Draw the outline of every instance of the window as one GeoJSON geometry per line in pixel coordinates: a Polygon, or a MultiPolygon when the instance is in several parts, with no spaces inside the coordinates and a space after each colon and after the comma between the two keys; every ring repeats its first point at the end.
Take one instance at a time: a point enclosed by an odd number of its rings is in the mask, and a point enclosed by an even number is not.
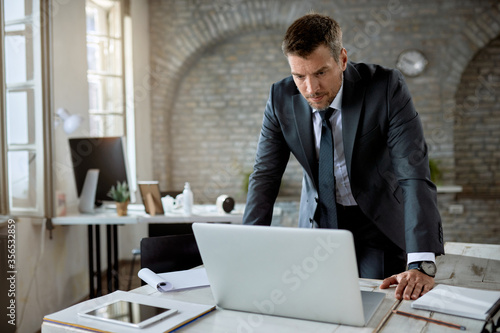
{"type": "Polygon", "coordinates": [[[101,0],[87,0],[86,5],[87,29],[87,49],[89,101],[90,136],[125,136],[124,92],[123,45],[121,1],[101,0]]]}
{"type": "Polygon", "coordinates": [[[2,180],[0,181],[1,209],[3,213],[7,213],[24,216],[44,216],[51,201],[45,193],[50,177],[45,174],[48,148],[48,144],[44,142],[45,129],[43,109],[48,100],[46,96],[47,90],[42,87],[44,69],[42,59],[46,59],[47,48],[43,47],[42,39],[46,37],[47,26],[41,23],[44,18],[41,13],[47,12],[40,9],[40,0],[6,0],[1,2],[1,37],[3,47],[1,57],[2,62],[1,116],[2,136],[0,137],[1,149],[0,160],[2,168],[2,180]]]}
{"type": "Polygon", "coordinates": [[[131,19],[129,13],[129,0],[87,0],[86,5],[88,84],[90,136],[98,137],[109,136],[122,136],[126,137],[129,173],[134,181],[130,186],[132,192],[136,190],[135,179],[136,170],[135,155],[134,110],[132,80],[131,19]]]}

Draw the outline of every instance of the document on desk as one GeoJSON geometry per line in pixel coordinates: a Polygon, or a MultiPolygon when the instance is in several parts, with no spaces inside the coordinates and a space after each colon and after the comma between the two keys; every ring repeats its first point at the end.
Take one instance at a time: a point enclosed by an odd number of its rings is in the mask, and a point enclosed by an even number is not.
{"type": "Polygon", "coordinates": [[[166,292],[191,288],[209,286],[209,283],[205,268],[200,268],[157,274],[146,268],[144,268],[139,271],[138,276],[151,287],[160,292],[166,292]]]}
{"type": "Polygon", "coordinates": [[[500,304],[500,291],[485,290],[445,285],[440,284],[435,287],[429,292],[411,304],[412,308],[439,312],[459,316],[482,320],[487,320],[498,311],[500,304]]]}
{"type": "MultiPolygon", "coordinates": [[[[60,311],[44,316],[43,322],[66,328],[73,328],[77,331],[82,330],[92,332],[148,333],[165,332],[171,332],[216,309],[214,305],[201,304],[186,302],[160,297],[154,297],[130,292],[118,291],[109,294],[82,302],[60,311]],[[171,315],[140,329],[127,327],[123,325],[90,318],[80,315],[103,305],[111,304],[121,300],[129,302],[171,309],[176,311],[171,315]]],[[[136,318],[130,318],[131,322],[136,318]]]]}

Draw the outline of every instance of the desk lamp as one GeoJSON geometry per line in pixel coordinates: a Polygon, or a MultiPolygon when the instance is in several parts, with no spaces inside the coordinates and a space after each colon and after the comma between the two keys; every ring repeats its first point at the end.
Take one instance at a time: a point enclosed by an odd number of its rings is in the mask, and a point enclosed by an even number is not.
{"type": "MultiPolygon", "coordinates": [[[[70,114],[66,109],[62,108],[58,108],[56,112],[56,115],[62,120],[63,128],[64,132],[69,135],[78,129],[83,121],[83,117],[79,115],[70,115],[70,114]]],[[[60,119],[56,119],[56,127],[58,124],[60,119]]]]}

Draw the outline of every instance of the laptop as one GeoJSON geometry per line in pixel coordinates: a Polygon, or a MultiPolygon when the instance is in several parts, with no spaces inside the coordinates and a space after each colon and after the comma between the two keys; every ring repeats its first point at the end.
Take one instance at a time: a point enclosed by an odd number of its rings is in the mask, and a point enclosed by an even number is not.
{"type": "Polygon", "coordinates": [[[292,228],[203,223],[193,223],[193,230],[216,303],[220,308],[340,324],[365,326],[386,295],[380,292],[368,292],[360,290],[353,238],[351,232],[344,230],[292,228]]]}

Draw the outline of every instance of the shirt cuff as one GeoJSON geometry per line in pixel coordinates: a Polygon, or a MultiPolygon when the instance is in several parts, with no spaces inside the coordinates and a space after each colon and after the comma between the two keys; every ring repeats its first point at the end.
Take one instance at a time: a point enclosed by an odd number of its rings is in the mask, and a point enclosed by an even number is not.
{"type": "Polygon", "coordinates": [[[413,253],[408,253],[407,256],[407,264],[418,261],[431,261],[435,263],[435,253],[429,252],[415,252],[413,253]]]}

